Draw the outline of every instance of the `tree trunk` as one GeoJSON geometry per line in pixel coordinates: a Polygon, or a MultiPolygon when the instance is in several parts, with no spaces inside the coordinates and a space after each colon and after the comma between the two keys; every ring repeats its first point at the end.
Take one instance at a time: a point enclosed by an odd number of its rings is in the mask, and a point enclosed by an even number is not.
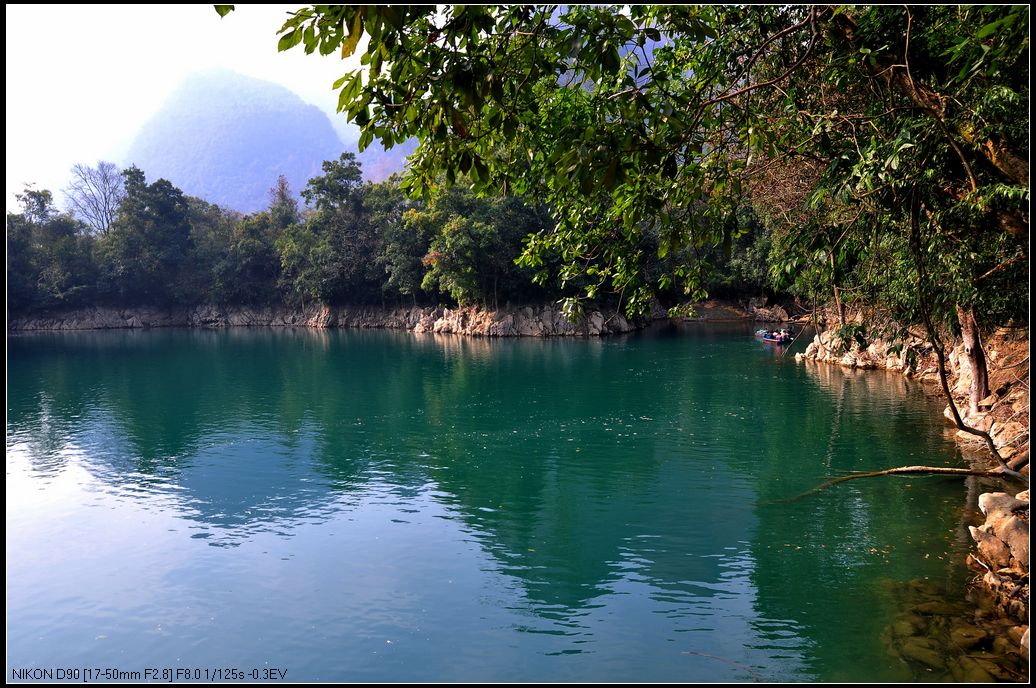
{"type": "Polygon", "coordinates": [[[969,407],[972,415],[979,411],[979,402],[990,395],[987,366],[978,326],[976,322],[972,308],[965,309],[958,305],[956,311],[961,328],[965,354],[967,358],[971,373],[971,383],[969,393],[969,407]]]}
{"type": "Polygon", "coordinates": [[[840,326],[846,325],[846,318],[845,307],[841,299],[840,291],[836,281],[836,263],[833,249],[830,253],[830,260],[832,272],[832,285],[840,326]]]}
{"type": "Polygon", "coordinates": [[[926,272],[920,240],[920,199],[915,189],[912,194],[910,219],[910,244],[917,269],[917,277],[918,297],[921,316],[930,342],[937,357],[939,380],[955,425],[958,429],[981,438],[985,441],[991,455],[997,462],[1005,473],[1027,482],[1027,478],[1009,468],[1001,455],[989,433],[965,424],[961,418],[947,380],[945,348],[933,321],[926,293],[926,272]]]}

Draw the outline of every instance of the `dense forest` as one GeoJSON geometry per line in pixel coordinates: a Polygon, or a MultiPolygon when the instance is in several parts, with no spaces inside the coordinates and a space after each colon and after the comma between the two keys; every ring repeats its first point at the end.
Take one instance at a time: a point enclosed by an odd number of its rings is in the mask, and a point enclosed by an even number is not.
{"type": "MultiPolygon", "coordinates": [[[[50,191],[28,188],[18,198],[23,212],[8,214],[8,308],[14,315],[96,305],[129,306],[307,304],[311,303],[405,305],[443,302],[494,307],[508,303],[541,303],[580,293],[586,284],[578,278],[565,283],[556,277],[558,261],[535,269],[519,260],[526,238],[554,222],[548,208],[510,196],[479,198],[468,188],[444,187],[427,201],[406,199],[397,178],[378,183],[363,182],[361,166],[350,152],[323,164],[323,174],[312,179],[302,191],[302,207],[283,176],[274,182],[265,211],[244,215],[187,195],[163,178],[149,183],[143,170],[133,167],[119,173],[111,163],[76,167],[77,183],[65,192],[72,212],[60,212],[50,191]]],[[[766,249],[771,243],[759,223],[753,220],[736,257],[728,259],[712,251],[710,286],[722,294],[754,293],[768,286],[766,249]]],[[[654,269],[661,275],[668,267],[660,260],[654,269]]]]}
{"type": "MultiPolygon", "coordinates": [[[[405,200],[396,181],[361,184],[361,168],[350,153],[338,160],[323,163],[324,174],[311,180],[302,193],[309,206],[302,207],[283,176],[273,182],[267,210],[244,215],[187,195],[164,179],[148,182],[144,172],[134,167],[108,181],[115,189],[109,223],[91,223],[84,212],[59,213],[50,192],[28,188],[19,198],[24,212],[8,215],[8,308],[19,313],[93,305],[192,305],[204,303],[251,305],[275,303],[389,303],[437,300],[442,294],[466,302],[492,300],[494,283],[505,298],[522,298],[530,288],[508,256],[517,255],[522,234],[532,231],[542,215],[515,201],[481,201],[466,193],[452,192],[428,205],[405,200]]],[[[76,168],[94,179],[113,166],[104,162],[96,168],[76,168]]],[[[85,196],[95,195],[101,183],[85,185],[85,196]]]]}

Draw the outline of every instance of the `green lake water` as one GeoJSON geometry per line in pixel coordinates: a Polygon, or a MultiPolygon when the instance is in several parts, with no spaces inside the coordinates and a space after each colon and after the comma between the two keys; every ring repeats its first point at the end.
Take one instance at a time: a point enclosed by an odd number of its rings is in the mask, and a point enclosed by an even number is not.
{"type": "Polygon", "coordinates": [[[377,331],[260,330],[63,333],[8,337],[7,495],[7,667],[147,669],[281,669],[294,681],[886,681],[924,679],[885,650],[880,635],[899,611],[895,584],[920,578],[958,592],[964,588],[966,483],[958,478],[883,478],[855,481],[793,501],[786,501],[837,474],[909,464],[956,465],[959,455],[937,421],[942,404],[899,376],[803,365],[752,337],[750,325],[667,328],[601,340],[491,340],[377,331]]]}

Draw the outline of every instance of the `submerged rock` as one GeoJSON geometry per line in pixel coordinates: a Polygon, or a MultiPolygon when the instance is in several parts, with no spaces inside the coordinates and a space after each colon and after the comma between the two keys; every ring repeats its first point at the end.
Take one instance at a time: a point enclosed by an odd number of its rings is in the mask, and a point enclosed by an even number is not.
{"type": "Polygon", "coordinates": [[[965,609],[960,605],[954,604],[943,601],[933,601],[916,605],[913,609],[916,613],[926,615],[949,615],[961,613],[965,609]]]}
{"type": "MultiPolygon", "coordinates": [[[[927,581],[915,580],[908,583],[893,583],[889,591],[904,610],[881,635],[889,654],[912,666],[917,679],[967,681],[1019,680],[1027,673],[1027,665],[1022,656],[1025,652],[1018,646],[1028,627],[1009,623],[980,609],[976,612],[969,606],[947,599],[947,591],[927,581]]],[[[974,600],[980,607],[993,603],[987,594],[974,600]]]]}
{"type": "Polygon", "coordinates": [[[973,648],[981,643],[989,637],[989,633],[979,628],[972,626],[956,626],[950,633],[950,641],[956,647],[962,650],[968,650],[973,648]]]}
{"type": "Polygon", "coordinates": [[[961,657],[951,665],[951,672],[955,681],[971,683],[989,683],[994,682],[994,678],[977,660],[967,657],[961,657]]]}
{"type": "Polygon", "coordinates": [[[905,659],[915,661],[933,669],[945,669],[946,664],[937,644],[933,641],[922,637],[914,636],[904,640],[899,647],[899,653],[905,659]]]}

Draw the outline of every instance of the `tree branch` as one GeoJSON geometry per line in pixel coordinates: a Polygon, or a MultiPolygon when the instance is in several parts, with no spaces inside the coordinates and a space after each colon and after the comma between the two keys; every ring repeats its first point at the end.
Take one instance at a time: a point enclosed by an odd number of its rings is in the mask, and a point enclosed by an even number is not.
{"type": "Polygon", "coordinates": [[[1024,476],[1006,467],[991,469],[981,469],[946,467],[934,467],[918,465],[897,467],[883,470],[866,472],[855,472],[850,475],[833,478],[809,490],[789,499],[780,501],[787,502],[794,501],[841,483],[857,479],[890,475],[948,475],[1002,478],[1006,476],[1019,479],[1023,482],[1028,482],[1024,476]]]}
{"type": "MultiPolygon", "coordinates": [[[[755,84],[750,85],[733,92],[710,100],[704,103],[701,108],[703,110],[708,107],[734,98],[741,95],[757,89],[773,85],[785,79],[800,67],[810,55],[815,44],[817,36],[814,29],[809,43],[803,55],[783,73],[779,76],[773,79],[755,84]]],[[[811,15],[810,21],[812,24],[813,18],[811,15]]]]}

